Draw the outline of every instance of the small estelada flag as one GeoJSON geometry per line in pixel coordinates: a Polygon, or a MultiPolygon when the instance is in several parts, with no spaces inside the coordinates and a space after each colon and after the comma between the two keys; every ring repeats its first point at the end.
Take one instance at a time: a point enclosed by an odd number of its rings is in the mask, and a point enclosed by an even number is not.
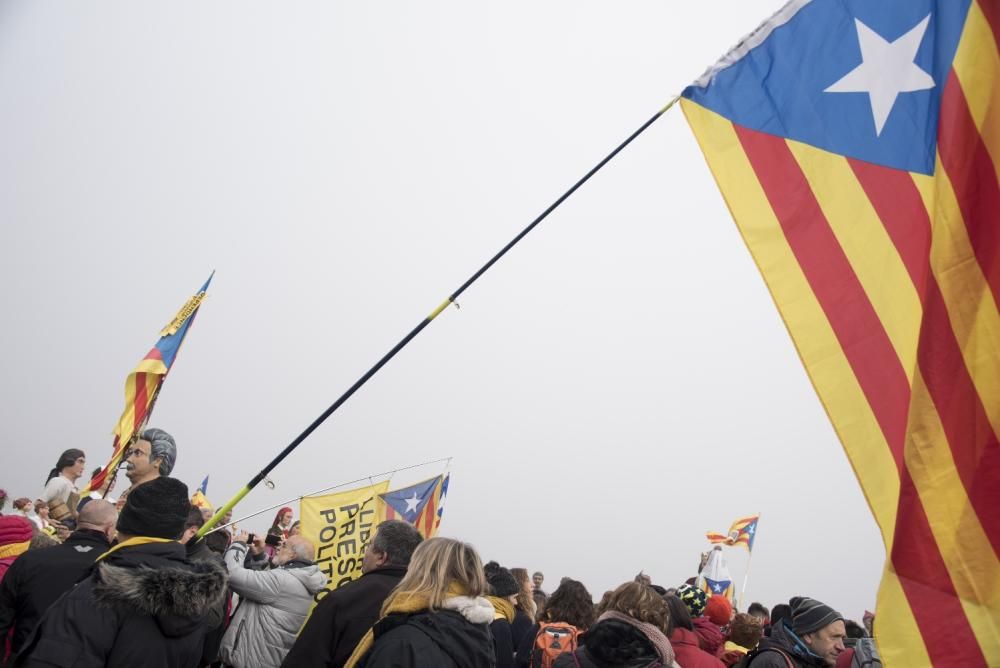
{"type": "Polygon", "coordinates": [[[439,510],[446,480],[445,476],[438,476],[404,488],[387,492],[378,496],[382,519],[400,519],[414,525],[424,538],[434,537],[439,525],[439,510]]]}

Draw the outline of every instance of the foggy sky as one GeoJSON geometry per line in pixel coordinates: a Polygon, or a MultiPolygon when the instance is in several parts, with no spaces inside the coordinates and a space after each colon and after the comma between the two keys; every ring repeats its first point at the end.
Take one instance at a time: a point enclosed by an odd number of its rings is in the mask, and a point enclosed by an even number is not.
{"type": "MultiPolygon", "coordinates": [[[[83,447],[91,468],[106,461],[123,401],[123,379],[155,342],[160,329],[214,269],[217,277],[165,385],[150,424],[171,431],[180,445],[175,475],[194,487],[210,473],[209,497],[220,506],[396,342],[570,185],[782,2],[348,2],[82,3],[5,0],[0,8],[0,262],[3,296],[0,485],[13,496],[36,496],[62,449],[83,447]]],[[[772,605],[798,593],[817,597],[856,619],[873,606],[885,551],[855,477],[678,107],[656,123],[480,280],[272,473],[276,490],[260,487],[239,505],[237,516],[325,486],[431,459],[454,457],[442,533],[472,542],[486,559],[545,572],[551,586],[564,574],[581,579],[595,597],[644,569],[659,585],[674,586],[693,574],[706,531],[725,531],[736,517],[762,512],[746,599],[772,605]]],[[[394,487],[442,473],[441,465],[395,475],[394,487]]],[[[742,585],[748,554],[727,549],[732,576],[742,585]]],[[[272,512],[247,526],[267,527],[272,512]]]]}

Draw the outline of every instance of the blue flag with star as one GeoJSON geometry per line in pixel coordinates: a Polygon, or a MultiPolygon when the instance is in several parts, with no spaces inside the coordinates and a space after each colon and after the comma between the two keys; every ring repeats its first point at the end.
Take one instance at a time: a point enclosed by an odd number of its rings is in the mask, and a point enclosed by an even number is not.
{"type": "Polygon", "coordinates": [[[926,174],[934,171],[941,94],[971,0],[936,1],[932,0],[799,0],[789,3],[766,27],[748,36],[729,59],[713,67],[682,95],[744,127],[800,141],[832,152],[889,167],[926,174]]]}
{"type": "Polygon", "coordinates": [[[723,580],[719,581],[706,578],[705,580],[708,589],[712,595],[729,596],[729,590],[732,585],[731,580],[723,580]]]}
{"type": "Polygon", "coordinates": [[[439,476],[408,487],[388,492],[379,496],[383,502],[394,511],[394,515],[411,523],[415,523],[419,517],[441,481],[439,476]]]}

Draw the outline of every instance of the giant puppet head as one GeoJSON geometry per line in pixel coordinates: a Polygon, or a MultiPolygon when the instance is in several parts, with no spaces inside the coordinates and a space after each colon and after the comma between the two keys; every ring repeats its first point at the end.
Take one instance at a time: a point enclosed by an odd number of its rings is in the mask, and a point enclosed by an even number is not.
{"type": "Polygon", "coordinates": [[[173,468],[176,460],[176,445],[172,436],[161,429],[151,428],[142,432],[140,437],[128,452],[126,459],[127,470],[126,474],[133,486],[143,483],[158,477],[169,475],[173,468]]]}

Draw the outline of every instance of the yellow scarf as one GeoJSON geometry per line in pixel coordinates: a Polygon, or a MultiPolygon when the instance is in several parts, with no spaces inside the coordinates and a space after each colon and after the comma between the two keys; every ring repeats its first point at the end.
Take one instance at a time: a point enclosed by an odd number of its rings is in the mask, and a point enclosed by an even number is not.
{"type": "Polygon", "coordinates": [[[0,559],[23,554],[30,547],[30,540],[26,541],[7,544],[0,547],[0,559]]]}
{"type": "Polygon", "coordinates": [[[116,545],[98,557],[96,561],[101,561],[113,553],[123,548],[145,544],[175,542],[169,539],[141,536],[128,539],[116,545]]]}
{"type": "Polygon", "coordinates": [[[515,616],[515,609],[512,603],[507,598],[500,598],[493,596],[486,596],[487,600],[493,605],[495,612],[495,619],[506,619],[508,623],[512,623],[515,616]]]}
{"type": "Polygon", "coordinates": [[[724,651],[736,651],[742,654],[747,654],[749,650],[731,641],[726,641],[724,647],[724,651]]]}
{"type": "MultiPolygon", "coordinates": [[[[382,618],[392,613],[412,613],[419,612],[428,608],[429,602],[426,596],[407,594],[397,595],[385,613],[382,618]]],[[[373,629],[369,629],[357,645],[348,660],[344,665],[344,668],[354,668],[360,659],[373,647],[374,641],[373,629]]],[[[465,590],[453,583],[448,586],[446,594],[448,598],[466,595],[465,590]]]]}

